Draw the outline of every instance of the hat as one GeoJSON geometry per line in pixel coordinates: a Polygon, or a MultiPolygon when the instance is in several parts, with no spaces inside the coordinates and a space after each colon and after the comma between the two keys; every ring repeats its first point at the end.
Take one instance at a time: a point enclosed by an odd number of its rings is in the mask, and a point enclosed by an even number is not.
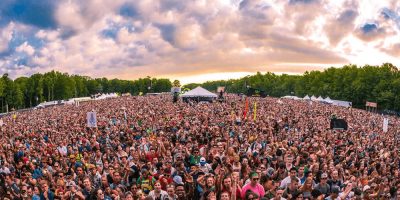
{"type": "Polygon", "coordinates": [[[72,154],[68,157],[71,158],[75,158],[75,156],[76,155],[72,154]]]}
{"type": "Polygon", "coordinates": [[[328,178],[328,175],[325,173],[324,172],[321,176],[321,178],[328,178]]]}
{"type": "Polygon", "coordinates": [[[267,170],[267,171],[266,175],[270,177],[273,176],[273,175],[275,171],[272,167],[269,167],[267,170]]]}
{"type": "Polygon", "coordinates": [[[75,182],[74,181],[70,181],[66,183],[66,187],[75,186],[76,186],[75,182]]]}
{"type": "Polygon", "coordinates": [[[173,179],[174,182],[179,185],[180,184],[184,184],[182,180],[182,177],[180,176],[174,176],[173,179]]]}
{"type": "Polygon", "coordinates": [[[368,186],[370,185],[365,185],[363,188],[363,192],[364,192],[372,187],[368,186]]]}
{"type": "Polygon", "coordinates": [[[120,157],[122,158],[123,157],[128,157],[128,154],[124,151],[122,152],[120,157]]]}
{"type": "Polygon", "coordinates": [[[206,161],[207,160],[203,157],[201,157],[200,159],[200,163],[201,162],[205,163],[206,161]]]}

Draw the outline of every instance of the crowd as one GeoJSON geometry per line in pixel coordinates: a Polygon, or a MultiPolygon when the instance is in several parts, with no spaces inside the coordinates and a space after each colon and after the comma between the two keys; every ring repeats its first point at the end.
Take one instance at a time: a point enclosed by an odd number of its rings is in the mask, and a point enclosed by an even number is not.
{"type": "Polygon", "coordinates": [[[243,97],[227,94],[225,102],[203,103],[172,102],[172,95],[141,97],[122,97],[70,105],[57,106],[7,115],[2,118],[0,145],[0,199],[67,200],[99,199],[128,200],[134,199],[163,200],[206,200],[219,199],[223,200],[298,199],[344,199],[400,199],[399,152],[399,135],[400,119],[390,116],[388,133],[382,131],[383,116],[361,110],[338,107],[319,103],[271,98],[248,98],[248,109],[243,97]],[[333,130],[329,128],[330,118],[334,115],[348,122],[349,130],[333,130]],[[97,115],[97,128],[87,128],[86,113],[94,110],[97,115]]]}

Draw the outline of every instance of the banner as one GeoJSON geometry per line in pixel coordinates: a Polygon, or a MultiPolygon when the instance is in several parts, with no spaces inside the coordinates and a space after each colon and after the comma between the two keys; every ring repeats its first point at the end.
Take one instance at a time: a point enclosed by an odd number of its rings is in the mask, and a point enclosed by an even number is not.
{"type": "Polygon", "coordinates": [[[388,131],[388,127],[389,119],[388,118],[384,118],[383,123],[383,132],[387,133],[386,132],[388,131]]]}
{"type": "Polygon", "coordinates": [[[96,112],[88,112],[87,115],[87,127],[97,127],[97,121],[96,112]]]}
{"type": "Polygon", "coordinates": [[[181,88],[179,87],[172,87],[171,89],[171,93],[181,93],[181,88]]]}
{"type": "Polygon", "coordinates": [[[375,102],[368,102],[367,100],[366,105],[368,107],[372,107],[376,108],[377,107],[377,103],[375,102]]]}

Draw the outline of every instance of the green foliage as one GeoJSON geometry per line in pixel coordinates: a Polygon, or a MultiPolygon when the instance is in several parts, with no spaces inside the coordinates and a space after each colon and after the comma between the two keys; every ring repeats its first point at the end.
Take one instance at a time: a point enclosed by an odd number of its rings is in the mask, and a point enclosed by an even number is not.
{"type": "Polygon", "coordinates": [[[13,108],[18,109],[36,106],[41,102],[59,100],[66,100],[71,98],[88,96],[99,93],[132,93],[133,95],[137,95],[141,92],[145,93],[150,92],[169,92],[172,86],[170,79],[159,79],[148,77],[141,79],[132,81],[115,79],[109,80],[106,78],[99,78],[93,79],[89,77],[76,75],[72,75],[55,71],[51,71],[44,74],[34,74],[29,77],[20,77],[14,80],[11,80],[6,73],[0,79],[0,112],[5,112],[8,105],[9,111],[13,108]]]}
{"type": "Polygon", "coordinates": [[[302,75],[290,75],[284,74],[279,76],[269,72],[265,74],[258,73],[252,76],[247,76],[239,79],[224,81],[209,81],[202,84],[190,84],[183,86],[191,89],[200,85],[208,90],[215,91],[218,86],[225,86],[226,91],[232,93],[244,93],[248,90],[246,86],[266,91],[268,95],[278,97],[292,94],[301,97],[307,95],[311,95],[327,97],[328,96],[333,99],[351,101],[354,107],[363,108],[366,101],[370,101],[377,102],[379,109],[387,109],[400,111],[400,72],[395,66],[389,63],[386,63],[380,66],[370,66],[368,65],[361,67],[354,65],[347,65],[340,68],[329,68],[323,71],[316,71],[306,72],[302,75]]]}
{"type": "MultiPolygon", "coordinates": [[[[302,75],[276,75],[269,72],[264,74],[258,73],[252,76],[247,76],[240,79],[229,80],[209,81],[202,84],[191,83],[182,87],[192,89],[198,86],[201,86],[211,91],[216,91],[218,86],[225,86],[226,91],[230,93],[245,93],[247,90],[247,86],[266,91],[268,95],[278,97],[292,94],[302,97],[306,95],[328,96],[334,99],[351,101],[355,107],[363,107],[366,101],[373,101],[378,103],[379,109],[387,109],[400,111],[400,71],[390,63],[386,63],[380,66],[370,66],[368,65],[361,67],[354,65],[347,65],[340,68],[329,68],[323,71],[316,71],[306,72],[302,75]]],[[[0,112],[5,112],[7,105],[10,110],[35,106],[41,102],[73,98],[87,96],[99,93],[130,93],[134,95],[144,94],[150,92],[169,92],[172,86],[180,85],[179,81],[172,82],[168,79],[159,79],[148,77],[132,81],[127,80],[100,78],[93,79],[86,76],[72,75],[55,71],[51,71],[44,74],[37,73],[29,77],[20,77],[14,80],[10,79],[7,74],[2,75],[0,79],[0,112]]]]}

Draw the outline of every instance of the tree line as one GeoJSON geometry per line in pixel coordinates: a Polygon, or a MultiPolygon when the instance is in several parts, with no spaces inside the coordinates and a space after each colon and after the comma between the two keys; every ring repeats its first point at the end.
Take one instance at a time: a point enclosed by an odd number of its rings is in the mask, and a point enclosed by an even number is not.
{"type": "Polygon", "coordinates": [[[1,107],[0,112],[5,112],[6,110],[27,108],[35,106],[42,102],[45,102],[57,100],[66,100],[71,98],[88,96],[100,93],[130,93],[133,95],[137,95],[152,92],[166,92],[170,91],[172,84],[169,79],[159,79],[148,77],[135,80],[127,80],[100,78],[96,78],[94,79],[86,76],[72,75],[56,71],[52,71],[42,74],[38,73],[28,77],[19,77],[14,80],[10,79],[9,74],[3,74],[0,80],[0,95],[1,107]]]}
{"type": "MultiPolygon", "coordinates": [[[[366,101],[377,102],[380,110],[386,109],[400,111],[400,73],[397,67],[389,63],[385,63],[380,66],[374,66],[366,65],[361,67],[354,65],[346,65],[340,68],[329,68],[322,71],[316,71],[306,72],[302,75],[289,75],[285,74],[279,75],[270,72],[263,74],[259,72],[252,76],[248,76],[238,79],[227,80],[209,81],[202,84],[187,84],[182,87],[192,89],[197,86],[201,86],[211,91],[216,92],[218,86],[226,86],[226,92],[233,93],[245,93],[249,87],[265,91],[270,96],[279,97],[287,95],[295,95],[301,97],[314,95],[326,97],[328,96],[332,99],[351,101],[354,107],[363,108],[366,101]]],[[[8,74],[4,74],[0,79],[0,90],[1,112],[5,112],[7,107],[18,109],[32,107],[37,105],[42,102],[88,96],[99,93],[130,93],[134,95],[163,92],[169,92],[172,86],[180,86],[179,80],[175,80],[172,82],[168,79],[157,79],[148,76],[137,80],[127,80],[100,78],[93,78],[85,76],[71,75],[55,71],[51,71],[43,74],[38,73],[28,77],[20,77],[13,80],[9,78],[8,74]]]]}
{"type": "Polygon", "coordinates": [[[234,93],[246,93],[248,87],[265,91],[270,96],[279,97],[287,95],[293,95],[301,97],[307,95],[323,96],[325,99],[328,95],[331,99],[351,101],[353,103],[353,107],[364,108],[366,101],[378,102],[378,109],[382,110],[386,109],[400,111],[400,73],[397,67],[389,63],[385,63],[380,66],[373,66],[367,65],[360,67],[356,65],[346,65],[340,68],[331,67],[322,71],[316,71],[306,72],[302,75],[277,75],[269,72],[264,74],[258,73],[252,76],[247,76],[239,79],[223,81],[209,81],[202,84],[189,84],[184,86],[191,89],[199,85],[211,91],[216,91],[218,86],[225,86],[227,92],[234,93]]]}

